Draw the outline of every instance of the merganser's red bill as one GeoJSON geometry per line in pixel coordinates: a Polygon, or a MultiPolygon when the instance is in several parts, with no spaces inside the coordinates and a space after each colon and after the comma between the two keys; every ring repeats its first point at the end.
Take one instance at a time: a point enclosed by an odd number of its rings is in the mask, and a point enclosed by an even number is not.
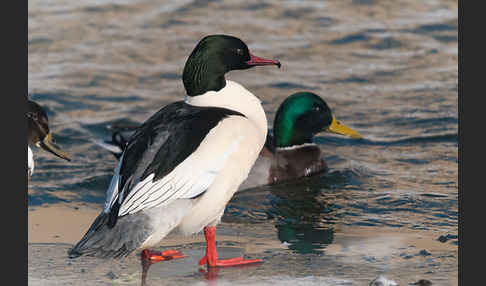
{"type": "Polygon", "coordinates": [[[246,62],[248,65],[253,66],[273,65],[277,65],[278,69],[279,68],[281,67],[281,63],[279,61],[275,60],[270,60],[258,57],[250,53],[250,60],[246,62]]]}

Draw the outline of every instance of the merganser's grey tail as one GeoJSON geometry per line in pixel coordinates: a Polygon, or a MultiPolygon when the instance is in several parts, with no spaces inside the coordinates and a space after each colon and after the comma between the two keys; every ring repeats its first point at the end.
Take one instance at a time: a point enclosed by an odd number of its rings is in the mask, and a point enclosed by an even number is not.
{"type": "Polygon", "coordinates": [[[104,258],[113,258],[126,256],[142,245],[153,232],[153,228],[149,223],[149,218],[143,211],[136,214],[127,216],[119,217],[115,225],[111,229],[108,225],[109,219],[109,213],[102,212],[96,219],[82,239],[71,249],[68,252],[70,258],[75,258],[82,255],[93,256],[104,258]]]}

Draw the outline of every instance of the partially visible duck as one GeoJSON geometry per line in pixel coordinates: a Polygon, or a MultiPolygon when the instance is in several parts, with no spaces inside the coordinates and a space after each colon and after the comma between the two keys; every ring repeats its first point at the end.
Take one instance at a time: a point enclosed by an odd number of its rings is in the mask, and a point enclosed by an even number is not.
{"type": "Polygon", "coordinates": [[[112,135],[110,140],[93,140],[94,143],[107,150],[114,156],[119,160],[128,141],[130,137],[135,131],[139,126],[139,125],[114,124],[107,127],[111,130],[112,135]]]}
{"type": "Polygon", "coordinates": [[[326,102],[319,96],[311,92],[297,92],[286,98],[279,107],[274,120],[273,135],[268,133],[266,142],[246,181],[240,186],[239,190],[251,188],[261,185],[274,184],[290,180],[313,175],[327,171],[327,167],[320,148],[317,144],[313,143],[313,137],[318,134],[328,132],[347,136],[357,139],[363,138],[358,132],[343,124],[334,116],[326,102]]]}
{"type": "Polygon", "coordinates": [[[142,266],[159,261],[183,257],[179,251],[154,252],[147,249],[156,245],[171,231],[176,230],[186,235],[194,234],[204,230],[206,241],[206,253],[199,263],[211,267],[247,264],[262,261],[257,259],[247,261],[241,257],[223,260],[218,258],[215,241],[216,226],[219,222],[227,204],[240,185],[246,178],[265,142],[267,131],[267,120],[259,99],[240,84],[225,79],[225,74],[232,70],[240,70],[262,65],[280,65],[279,61],[262,59],[251,54],[246,44],[236,37],[225,35],[212,35],[204,38],[198,43],[186,62],[183,73],[183,81],[187,96],[184,101],[175,102],[162,108],[135,130],[126,145],[107,191],[103,209],[84,236],[68,253],[73,258],[82,255],[105,257],[123,257],[138,249],[142,250],[142,266]]]}
{"type": "Polygon", "coordinates": [[[34,162],[33,153],[30,147],[33,146],[39,147],[55,155],[60,158],[70,161],[71,160],[68,154],[59,148],[52,140],[52,134],[49,129],[48,122],[48,117],[46,113],[41,106],[32,100],[28,99],[28,110],[27,114],[28,126],[28,166],[27,173],[29,180],[34,171],[34,162]]]}

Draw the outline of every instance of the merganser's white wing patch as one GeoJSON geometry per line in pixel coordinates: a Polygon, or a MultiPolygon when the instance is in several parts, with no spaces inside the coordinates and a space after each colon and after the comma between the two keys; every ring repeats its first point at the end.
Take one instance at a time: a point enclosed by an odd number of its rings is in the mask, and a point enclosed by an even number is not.
{"type": "Polygon", "coordinates": [[[144,180],[137,183],[130,192],[121,205],[119,211],[119,216],[130,214],[140,211],[140,210],[168,204],[176,199],[187,199],[196,197],[206,191],[225,165],[228,157],[236,151],[242,139],[241,137],[231,138],[231,142],[220,142],[219,147],[217,141],[211,140],[214,137],[211,131],[195,152],[180,164],[171,172],[161,179],[153,182],[154,174],[150,174],[144,180]]]}

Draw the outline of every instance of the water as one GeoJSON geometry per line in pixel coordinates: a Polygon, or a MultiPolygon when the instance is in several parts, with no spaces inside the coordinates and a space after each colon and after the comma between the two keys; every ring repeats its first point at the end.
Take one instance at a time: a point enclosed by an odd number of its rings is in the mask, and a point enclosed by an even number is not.
{"type": "MultiPolygon", "coordinates": [[[[324,152],[330,171],[326,174],[277,186],[258,188],[238,193],[228,205],[222,228],[259,229],[255,234],[283,244],[284,250],[267,249],[270,262],[255,272],[265,277],[287,277],[291,283],[335,285],[353,285],[384,272],[405,283],[411,274],[439,281],[444,285],[457,285],[457,238],[441,243],[446,248],[429,256],[417,255],[421,249],[411,249],[409,244],[400,253],[398,245],[391,243],[392,254],[376,255],[372,250],[375,243],[367,244],[369,232],[374,236],[385,233],[424,233],[424,239],[436,240],[441,235],[458,235],[458,96],[457,1],[361,1],[168,1],[160,2],[144,0],[74,1],[28,1],[28,90],[34,100],[46,108],[55,140],[72,155],[73,161],[68,163],[35,149],[36,169],[29,188],[29,207],[70,202],[90,203],[101,207],[116,161],[113,156],[95,144],[92,140],[109,139],[108,124],[142,122],[164,105],[184,97],[181,75],[185,60],[199,39],[208,34],[224,33],[235,35],[244,40],[255,55],[280,59],[283,68],[256,68],[246,71],[233,71],[226,77],[242,84],[261,98],[271,127],[276,110],[285,97],[297,91],[310,90],[323,97],[341,121],[359,131],[366,138],[360,141],[329,135],[315,140],[324,152]],[[330,249],[347,241],[349,235],[369,247],[369,253],[337,254],[330,249]],[[273,261],[290,259],[303,267],[273,261]],[[296,267],[303,275],[293,275],[288,267],[296,267]],[[360,261],[346,261],[343,256],[360,261]]],[[[197,284],[201,277],[194,275],[179,281],[197,284]]],[[[232,276],[231,271],[221,270],[231,279],[241,280],[241,276],[232,276]]],[[[272,278],[260,282],[274,285],[272,278]]],[[[33,283],[37,277],[31,273],[33,283]]]]}

